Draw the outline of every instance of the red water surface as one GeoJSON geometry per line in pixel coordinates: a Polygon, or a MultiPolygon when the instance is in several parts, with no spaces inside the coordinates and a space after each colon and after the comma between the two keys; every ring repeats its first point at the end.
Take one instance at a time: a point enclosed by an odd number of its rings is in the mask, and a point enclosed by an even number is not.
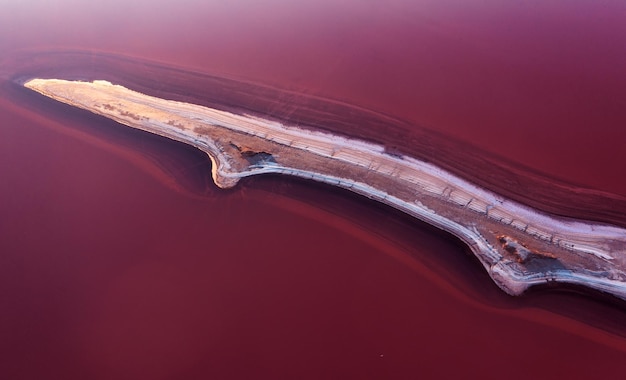
{"type": "MultiPolygon", "coordinates": [[[[540,293],[516,300],[501,294],[463,247],[450,238],[382,206],[324,186],[275,177],[250,179],[231,191],[219,191],[209,184],[209,162],[199,151],[61,106],[56,108],[36,97],[15,99],[15,92],[5,85],[0,102],[0,371],[2,378],[265,378],[568,377],[611,377],[623,371],[626,348],[623,306],[566,293],[540,293]]],[[[386,2],[380,5],[357,2],[248,2],[219,6],[189,1],[173,5],[115,1],[98,4],[66,0],[35,5],[3,4],[0,14],[0,55],[19,49],[61,47],[122,53],[212,73],[222,73],[311,94],[338,99],[401,117],[550,175],[598,190],[626,196],[626,180],[617,174],[626,158],[625,31],[622,2],[528,2],[503,5],[498,2],[386,2]]],[[[20,69],[2,66],[3,73],[20,69]]]]}

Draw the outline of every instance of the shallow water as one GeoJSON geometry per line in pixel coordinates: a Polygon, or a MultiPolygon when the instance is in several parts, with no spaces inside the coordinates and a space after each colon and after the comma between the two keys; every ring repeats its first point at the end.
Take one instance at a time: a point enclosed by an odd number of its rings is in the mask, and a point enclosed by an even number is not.
{"type": "MultiPolygon", "coordinates": [[[[8,378],[153,378],[192,377],[409,378],[424,376],[541,377],[545,376],[598,377],[620,373],[626,353],[623,307],[569,292],[536,293],[519,299],[502,295],[459,242],[385,207],[328,187],[280,177],[251,178],[232,191],[219,191],[210,184],[209,161],[196,150],[16,91],[5,83],[0,101],[0,303],[1,315],[0,371],[8,378]]],[[[66,0],[33,8],[9,4],[1,17],[0,49],[8,55],[17,49],[64,47],[121,53],[211,73],[219,73],[371,108],[429,128],[542,173],[600,191],[626,196],[626,180],[614,174],[624,160],[624,87],[623,25],[617,22],[620,3],[516,6],[422,3],[413,6],[394,1],[387,7],[324,4],[294,6],[287,4],[223,6],[199,5],[120,9],[114,4],[92,6],[66,0]]]]}

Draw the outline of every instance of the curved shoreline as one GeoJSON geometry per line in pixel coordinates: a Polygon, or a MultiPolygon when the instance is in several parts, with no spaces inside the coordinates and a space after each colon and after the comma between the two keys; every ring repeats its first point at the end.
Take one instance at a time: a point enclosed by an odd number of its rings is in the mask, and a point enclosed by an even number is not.
{"type": "Polygon", "coordinates": [[[249,114],[238,114],[197,105],[151,97],[105,81],[85,82],[37,79],[26,82],[25,86],[57,100],[104,116],[126,125],[190,144],[206,152],[211,157],[214,182],[221,188],[234,187],[241,177],[266,173],[286,174],[310,179],[341,187],[384,203],[457,236],[469,246],[497,285],[511,295],[522,294],[529,286],[551,282],[559,282],[583,285],[626,299],[626,229],[601,224],[560,219],[532,209],[474,185],[440,168],[417,159],[389,153],[384,146],[316,131],[307,130],[249,114]]]}

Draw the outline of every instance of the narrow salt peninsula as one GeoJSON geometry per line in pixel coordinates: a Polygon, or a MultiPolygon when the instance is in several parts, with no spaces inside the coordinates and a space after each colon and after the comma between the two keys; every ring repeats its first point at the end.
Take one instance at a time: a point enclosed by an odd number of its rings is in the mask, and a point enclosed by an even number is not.
{"type": "Polygon", "coordinates": [[[554,217],[502,197],[430,164],[409,157],[386,153],[384,147],[357,140],[298,128],[263,118],[258,115],[238,114],[192,104],[156,98],[104,81],[87,82],[52,79],[32,79],[23,85],[53,99],[112,119],[122,124],[192,145],[207,153],[212,161],[212,176],[217,186],[227,188],[235,186],[242,177],[266,173],[278,173],[301,177],[338,186],[384,203],[456,236],[469,245],[496,284],[508,294],[519,295],[533,285],[551,282],[578,284],[607,293],[626,300],[626,230],[610,225],[554,217]]]}

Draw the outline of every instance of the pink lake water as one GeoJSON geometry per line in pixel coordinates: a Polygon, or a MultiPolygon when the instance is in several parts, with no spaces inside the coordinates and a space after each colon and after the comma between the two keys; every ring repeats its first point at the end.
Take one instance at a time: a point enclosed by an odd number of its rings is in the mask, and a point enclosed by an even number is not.
{"type": "MultiPolygon", "coordinates": [[[[210,162],[197,150],[20,93],[4,82],[0,96],[0,374],[7,378],[292,378],[541,377],[600,378],[622,373],[626,350],[624,305],[569,292],[537,292],[520,299],[502,295],[459,242],[392,210],[329,187],[281,177],[253,178],[230,191],[220,191],[210,184],[210,162]]],[[[498,2],[303,2],[267,1],[217,5],[191,1],[170,4],[116,1],[99,4],[64,0],[28,5],[8,2],[0,13],[0,60],[24,49],[74,49],[122,54],[211,74],[224,75],[315,96],[334,99],[398,117],[547,176],[624,199],[626,180],[619,174],[626,159],[626,97],[625,6],[620,2],[541,2],[502,4],[498,2]]],[[[20,68],[2,65],[2,74],[19,72],[20,68]]]]}

